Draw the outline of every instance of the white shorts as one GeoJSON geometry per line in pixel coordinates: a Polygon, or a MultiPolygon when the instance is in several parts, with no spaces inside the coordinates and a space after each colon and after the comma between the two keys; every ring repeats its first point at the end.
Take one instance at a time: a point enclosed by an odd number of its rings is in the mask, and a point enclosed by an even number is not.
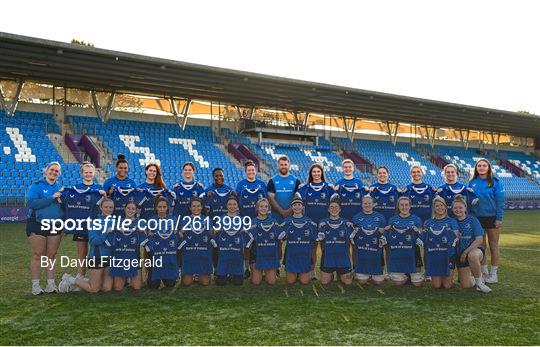
{"type": "MultiPolygon", "coordinates": [[[[392,281],[403,281],[407,280],[407,275],[404,273],[399,273],[393,272],[389,274],[392,281]]],[[[410,274],[411,278],[411,282],[416,283],[422,282],[424,281],[424,277],[422,273],[416,272],[417,273],[412,273],[410,274]]]]}
{"type": "Polygon", "coordinates": [[[385,280],[385,276],[383,275],[373,275],[357,273],[355,276],[356,279],[362,281],[366,281],[370,279],[371,278],[376,282],[381,282],[385,280]]]}

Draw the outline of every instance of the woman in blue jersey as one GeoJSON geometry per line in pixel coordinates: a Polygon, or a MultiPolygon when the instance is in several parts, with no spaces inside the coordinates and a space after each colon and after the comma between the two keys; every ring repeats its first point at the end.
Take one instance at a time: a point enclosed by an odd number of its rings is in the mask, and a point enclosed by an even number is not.
{"type": "Polygon", "coordinates": [[[410,169],[411,182],[401,193],[401,194],[410,198],[411,200],[411,213],[419,217],[424,222],[431,218],[432,208],[432,203],[436,190],[433,186],[427,184],[423,182],[424,169],[419,165],[413,165],[410,169]]]}
{"type": "Polygon", "coordinates": [[[257,217],[252,220],[252,226],[249,232],[253,242],[250,249],[251,279],[252,283],[256,285],[260,284],[264,278],[267,284],[274,285],[278,279],[277,272],[280,266],[281,243],[279,239],[280,230],[279,226],[275,220],[270,214],[270,203],[265,197],[256,202],[257,217]]]}
{"type": "Polygon", "coordinates": [[[189,206],[191,199],[199,197],[204,191],[204,185],[195,179],[195,165],[189,161],[183,164],[183,180],[174,184],[174,192],[176,196],[173,214],[175,217],[182,216],[188,216],[190,213],[189,206]]]}
{"type": "Polygon", "coordinates": [[[294,284],[297,280],[302,284],[309,284],[311,272],[313,267],[312,256],[316,249],[317,229],[317,224],[312,221],[309,217],[304,216],[304,204],[301,198],[297,195],[292,202],[292,216],[285,219],[281,229],[282,229],[278,239],[286,241],[285,257],[284,264],[285,262],[286,280],[288,284],[294,284]]]}
{"type": "Polygon", "coordinates": [[[455,252],[455,247],[458,240],[459,231],[459,227],[455,219],[448,216],[447,206],[443,198],[438,196],[433,199],[432,217],[424,222],[424,231],[419,235],[424,248],[424,253],[426,276],[430,276],[432,284],[434,288],[451,288],[453,284],[452,269],[452,258],[455,252]]]}
{"type": "Polygon", "coordinates": [[[142,288],[142,274],[141,267],[136,265],[140,258],[140,249],[142,242],[146,239],[146,235],[138,228],[136,216],[137,210],[137,206],[134,202],[130,202],[125,205],[124,210],[125,211],[124,218],[125,221],[119,229],[114,230],[110,242],[112,250],[112,256],[114,260],[110,267],[110,276],[113,277],[113,289],[116,291],[122,291],[125,286],[127,280],[132,288],[137,290],[142,288]]]}
{"type": "Polygon", "coordinates": [[[252,161],[248,161],[244,164],[245,172],[245,179],[244,179],[237,183],[236,189],[240,210],[240,217],[248,216],[254,219],[257,215],[257,211],[255,205],[258,200],[267,197],[267,191],[266,184],[261,180],[256,177],[257,171],[256,164],[252,161]]]}
{"type": "Polygon", "coordinates": [[[148,287],[156,289],[162,285],[166,287],[174,287],[178,279],[179,275],[177,259],[177,252],[180,246],[180,238],[176,230],[175,221],[169,217],[170,213],[170,207],[169,200],[163,196],[157,196],[154,206],[156,214],[147,221],[147,230],[148,238],[141,243],[151,257],[153,266],[149,268],[148,281],[148,287]]]}
{"type": "Polygon", "coordinates": [[[320,280],[322,284],[329,284],[333,279],[334,271],[342,283],[348,285],[352,283],[351,273],[350,246],[350,237],[353,231],[351,222],[344,218],[340,217],[341,210],[338,197],[332,199],[328,205],[329,218],[326,218],[321,221],[318,228],[318,239],[321,245],[322,251],[320,270],[321,274],[320,280]]]}
{"type": "Polygon", "coordinates": [[[424,280],[423,276],[417,269],[415,247],[419,239],[418,234],[422,229],[422,223],[420,218],[410,213],[411,207],[411,203],[408,197],[402,196],[397,201],[397,209],[398,213],[390,218],[384,233],[385,240],[388,245],[388,264],[387,269],[390,275],[390,278],[395,285],[404,285],[407,281],[407,275],[409,275],[413,286],[421,286],[424,280]]]}
{"type": "Polygon", "coordinates": [[[210,225],[207,224],[204,219],[206,214],[204,205],[204,201],[201,198],[195,197],[189,201],[189,209],[191,214],[187,224],[182,228],[182,234],[180,246],[182,269],[182,277],[181,275],[182,284],[188,286],[194,282],[196,276],[198,275],[198,282],[205,286],[210,284],[213,269],[212,262],[212,249],[211,240],[213,236],[213,231],[210,225]]]}
{"type": "Polygon", "coordinates": [[[128,161],[125,159],[125,155],[119,154],[115,165],[116,169],[116,175],[106,179],[103,185],[103,189],[104,189],[110,197],[113,193],[116,188],[133,189],[137,187],[137,186],[134,180],[128,177],[129,167],[128,161]]]}
{"type": "Polygon", "coordinates": [[[208,213],[210,218],[219,217],[223,216],[227,213],[227,209],[226,204],[228,199],[232,196],[236,197],[237,193],[229,186],[225,184],[223,168],[219,168],[214,168],[212,172],[214,181],[212,185],[207,188],[204,193],[203,196],[208,213]]]}
{"type": "Polygon", "coordinates": [[[369,187],[369,191],[375,202],[375,211],[381,213],[387,221],[395,214],[396,208],[396,204],[399,194],[397,187],[389,182],[389,170],[384,166],[380,166],[377,170],[377,182],[369,187]]]}
{"type": "MultiPolygon", "coordinates": [[[[458,181],[458,170],[456,165],[452,164],[447,164],[443,169],[443,175],[446,182],[437,189],[436,194],[444,198],[447,206],[452,206],[453,201],[455,196],[459,194],[466,200],[470,213],[470,208],[477,203],[478,199],[472,188],[466,186],[458,181]]],[[[449,216],[453,217],[453,211],[449,211],[449,216]]]]}
{"type": "Polygon", "coordinates": [[[80,166],[80,171],[82,178],[82,182],[72,187],[65,188],[61,197],[61,202],[65,212],[64,216],[66,220],[81,220],[82,230],[65,231],[65,234],[73,234],[73,241],[76,241],[78,258],[81,262],[78,262],[78,272],[75,278],[83,278],[86,272],[86,268],[83,265],[88,252],[88,238],[87,221],[82,222],[88,218],[94,219],[99,213],[99,205],[101,198],[107,194],[101,185],[94,183],[95,169],[94,165],[89,162],[85,162],[80,166]]]}
{"type": "Polygon", "coordinates": [[[64,214],[59,201],[63,189],[58,180],[61,173],[61,168],[59,162],[53,162],[48,164],[44,171],[44,178],[30,185],[27,195],[28,217],[26,225],[26,234],[28,238],[31,254],[30,265],[32,285],[32,294],[37,295],[45,293],[53,293],[58,291],[55,283],[54,274],[54,266],[48,266],[44,269],[47,280],[47,284],[44,291],[40,285],[41,269],[41,258],[46,256],[49,262],[55,260],[56,255],[61,239],[61,233],[56,233],[50,228],[46,229],[42,223],[48,220],[62,219],[64,214]]]}
{"type": "Polygon", "coordinates": [[[238,202],[235,196],[230,196],[226,201],[227,214],[218,221],[216,227],[219,231],[211,241],[212,245],[218,252],[215,281],[216,285],[221,286],[225,285],[229,281],[234,285],[242,285],[244,280],[245,266],[245,260],[247,260],[249,255],[247,249],[250,247],[253,240],[243,227],[242,223],[235,223],[234,220],[240,218],[238,214],[238,202]]]}
{"type": "Polygon", "coordinates": [[[371,278],[374,284],[379,285],[383,284],[385,280],[383,272],[384,265],[383,250],[383,232],[387,222],[381,213],[374,211],[374,199],[369,195],[365,195],[362,200],[362,211],[357,214],[353,217],[353,224],[354,230],[350,240],[353,244],[353,253],[355,261],[355,278],[359,283],[364,284],[371,278]]]}
{"type": "Polygon", "coordinates": [[[458,270],[459,282],[463,288],[470,288],[476,285],[477,290],[486,293],[492,292],[490,288],[486,285],[483,278],[481,270],[481,262],[485,256],[485,252],[482,246],[484,232],[477,218],[473,215],[467,213],[467,203],[465,198],[458,194],[454,199],[452,207],[455,217],[458,223],[460,235],[458,245],[456,251],[456,258],[455,262],[458,270]]]}
{"type": "MultiPolygon", "coordinates": [[[[145,168],[145,172],[146,178],[145,182],[141,184],[137,187],[139,194],[138,204],[140,209],[139,217],[142,219],[147,219],[151,217],[155,214],[155,202],[158,197],[162,196],[168,199],[169,207],[174,206],[174,201],[175,193],[166,189],[166,184],[163,180],[163,177],[161,169],[159,165],[155,163],[150,163],[145,168]]],[[[168,212],[171,213],[172,209],[168,212]]]]}
{"type": "Polygon", "coordinates": [[[469,183],[469,187],[473,189],[479,200],[477,205],[473,206],[473,212],[480,222],[485,231],[483,242],[484,250],[489,245],[491,260],[491,269],[486,265],[487,257],[484,257],[482,264],[482,272],[486,283],[498,283],[498,277],[497,273],[500,255],[499,248],[499,239],[502,227],[505,199],[505,192],[502,184],[497,177],[494,176],[490,162],[486,159],[479,159],[476,163],[472,177],[469,183]]]}
{"type": "Polygon", "coordinates": [[[323,219],[328,217],[328,204],[332,196],[335,192],[332,185],[325,182],[324,169],[320,164],[316,163],[310,167],[308,178],[308,182],[306,184],[299,187],[298,192],[305,204],[305,215],[311,219],[314,222],[318,224],[323,219]]]}
{"type": "Polygon", "coordinates": [[[71,275],[66,273],[62,276],[62,280],[59,285],[59,292],[65,293],[71,291],[75,291],[77,287],[87,292],[94,293],[101,291],[106,292],[111,291],[113,284],[113,278],[109,275],[110,257],[112,255],[111,244],[111,240],[113,229],[113,222],[111,218],[114,208],[114,204],[111,199],[103,198],[100,204],[101,215],[97,217],[88,233],[89,239],[89,249],[87,257],[88,279],[82,278],[76,278],[71,275]]]}
{"type": "Polygon", "coordinates": [[[351,159],[346,159],[342,162],[343,176],[337,183],[335,188],[336,192],[339,196],[341,203],[342,216],[352,222],[354,216],[361,210],[362,200],[363,196],[368,193],[368,188],[364,186],[362,181],[354,176],[355,165],[351,159]]]}

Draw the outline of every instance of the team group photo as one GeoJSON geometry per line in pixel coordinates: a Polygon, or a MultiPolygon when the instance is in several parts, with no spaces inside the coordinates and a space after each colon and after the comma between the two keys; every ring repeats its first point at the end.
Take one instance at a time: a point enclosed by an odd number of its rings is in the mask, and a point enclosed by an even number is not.
{"type": "MultiPolygon", "coordinates": [[[[535,20],[515,20],[511,35],[479,14],[489,5],[495,17],[532,16],[533,2],[464,4],[452,8],[420,1],[411,3],[273,4],[178,3],[156,17],[141,11],[159,8],[147,3],[113,3],[106,12],[88,8],[76,16],[78,5],[53,11],[42,3],[25,1],[32,12],[23,28],[10,18],[0,26],[0,221],[1,345],[540,345],[539,261],[540,241],[540,120],[533,86],[519,82],[540,77],[537,49],[520,58],[510,54],[538,29],[535,20]],[[391,59],[380,43],[387,41],[409,53],[391,59]],[[46,29],[36,23],[47,14],[66,20],[46,29]],[[488,56],[488,43],[506,50],[501,57],[488,56]],[[344,55],[335,51],[355,40],[362,43],[344,55]],[[153,23],[143,28],[130,21],[130,14],[153,23]],[[467,62],[456,52],[457,46],[471,53],[467,62]],[[453,16],[462,16],[462,28],[451,26],[453,16]],[[263,17],[284,20],[261,27],[263,17]],[[498,83],[488,83],[483,73],[497,75],[498,83]],[[283,44],[282,54],[268,47],[283,44]],[[477,19],[492,31],[479,30],[477,19]],[[323,29],[310,20],[328,22],[323,29]],[[419,47],[415,38],[432,43],[419,47]],[[407,12],[413,21],[395,15],[407,12]]],[[[11,14],[24,4],[5,4],[11,14]]]]}

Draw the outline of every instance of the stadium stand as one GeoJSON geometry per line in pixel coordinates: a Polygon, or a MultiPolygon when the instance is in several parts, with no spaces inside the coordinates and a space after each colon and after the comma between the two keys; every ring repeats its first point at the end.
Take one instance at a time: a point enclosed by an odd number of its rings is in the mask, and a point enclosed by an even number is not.
{"type": "MultiPolygon", "coordinates": [[[[356,155],[375,167],[381,165],[389,167],[392,182],[402,187],[410,182],[409,172],[412,165],[417,164],[425,169],[425,182],[437,186],[443,183],[440,169],[428,159],[437,157],[444,161],[456,164],[461,172],[460,180],[466,182],[477,158],[488,156],[494,162],[493,169],[506,188],[508,200],[540,200],[540,160],[521,151],[490,151],[488,155],[479,153],[476,149],[438,145],[434,149],[426,145],[413,146],[407,142],[399,142],[394,146],[390,141],[357,139],[352,144],[347,138],[333,137],[330,142],[322,136],[317,139],[317,145],[306,143],[287,143],[267,140],[260,144],[243,134],[236,133],[228,128],[221,128],[222,137],[214,135],[210,127],[189,125],[182,131],[177,124],[148,122],[120,119],[112,119],[106,124],[96,117],[80,116],[67,116],[67,120],[77,134],[94,134],[114,158],[121,153],[126,155],[131,164],[130,176],[138,182],[144,182],[144,165],[155,161],[163,167],[164,179],[169,185],[182,179],[180,164],[186,161],[194,162],[197,169],[197,178],[207,185],[213,181],[211,171],[215,167],[223,167],[226,183],[233,186],[243,178],[243,169],[223,152],[222,143],[213,143],[212,139],[234,146],[234,150],[239,150],[244,158],[264,162],[267,176],[277,173],[277,157],[287,155],[291,160],[291,172],[299,177],[303,182],[307,181],[309,168],[316,161],[324,166],[327,182],[334,183],[342,177],[341,163],[347,153],[356,155]]],[[[0,111],[3,129],[0,136],[2,155],[0,162],[0,204],[23,204],[26,191],[30,183],[42,177],[42,170],[51,160],[62,163],[62,182],[65,187],[80,182],[78,163],[65,163],[53,144],[48,135],[61,133],[51,114],[46,113],[19,111],[12,118],[0,111]]],[[[356,173],[367,184],[374,182],[373,172],[370,168],[356,173]]],[[[115,172],[114,164],[109,161],[104,166],[106,176],[115,172]]]]}
{"type": "MultiPolygon", "coordinates": [[[[503,167],[496,162],[492,166],[495,174],[505,186],[506,194],[507,199],[540,199],[540,186],[526,177],[518,177],[514,174],[503,167]]],[[[450,162],[455,164],[460,170],[465,178],[468,179],[473,171],[475,163],[479,158],[486,158],[493,160],[489,155],[481,154],[475,149],[467,149],[459,147],[447,146],[436,146],[436,151],[445,159],[450,162]]]]}
{"type": "Polygon", "coordinates": [[[390,172],[390,180],[395,184],[403,187],[410,183],[410,167],[413,165],[420,165],[423,169],[425,173],[424,179],[426,183],[437,186],[443,183],[440,169],[426,159],[408,143],[402,142],[397,142],[395,146],[390,142],[385,141],[357,139],[351,144],[349,140],[345,138],[334,137],[333,139],[341,148],[353,150],[369,161],[376,167],[383,165],[387,167],[390,172]]]}
{"type": "MultiPolygon", "coordinates": [[[[131,164],[130,176],[137,182],[144,182],[145,177],[144,168],[148,163],[157,162],[162,168],[165,182],[170,185],[181,180],[181,164],[189,160],[195,164],[197,171],[197,179],[208,185],[213,181],[211,170],[216,167],[224,168],[225,183],[233,186],[243,178],[243,170],[236,167],[230,160],[212,141],[212,131],[210,127],[194,126],[188,126],[182,131],[177,124],[155,123],[128,120],[112,119],[105,125],[96,117],[68,116],[69,120],[73,125],[75,129],[86,132],[93,132],[115,157],[119,154],[123,153],[131,164]]],[[[115,173],[114,164],[106,164],[106,170],[110,173],[115,173]]]]}
{"type": "Polygon", "coordinates": [[[67,184],[73,182],[73,178],[78,176],[80,167],[76,164],[65,164],[55,147],[47,136],[47,132],[58,133],[60,128],[55,122],[51,114],[30,112],[16,112],[13,117],[7,117],[4,111],[0,109],[0,117],[2,124],[2,129],[0,137],[0,141],[2,148],[2,154],[0,162],[0,204],[22,204],[28,187],[32,182],[42,178],[42,170],[49,162],[56,161],[62,163],[63,170],[62,175],[67,184]]]}

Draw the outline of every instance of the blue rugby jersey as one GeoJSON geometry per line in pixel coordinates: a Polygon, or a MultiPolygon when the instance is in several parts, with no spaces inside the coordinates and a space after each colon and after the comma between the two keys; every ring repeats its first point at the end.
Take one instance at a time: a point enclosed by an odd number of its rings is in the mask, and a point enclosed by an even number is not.
{"type": "Polygon", "coordinates": [[[454,217],[452,210],[452,204],[456,195],[461,195],[465,198],[468,207],[467,210],[470,213],[472,206],[478,202],[478,198],[472,189],[466,186],[459,182],[455,182],[457,183],[451,184],[446,183],[440,186],[437,190],[436,195],[441,196],[445,201],[448,208],[448,214],[450,217],[454,217]]]}
{"type": "MultiPolygon", "coordinates": [[[[65,212],[64,219],[85,220],[89,217],[93,219],[97,217],[99,213],[99,204],[102,200],[102,196],[98,191],[102,189],[101,185],[95,184],[90,185],[78,184],[72,187],[65,188],[60,199],[65,212]]],[[[81,226],[83,230],[66,230],[65,234],[88,235],[87,223],[83,222],[81,226]]]]}
{"type": "Polygon", "coordinates": [[[324,181],[320,183],[309,183],[299,187],[298,192],[304,202],[305,208],[305,215],[311,219],[314,222],[318,224],[323,219],[328,217],[328,204],[332,195],[336,192],[324,181]]]}
{"type": "Polygon", "coordinates": [[[280,267],[279,260],[279,245],[280,241],[278,237],[281,231],[280,227],[273,217],[268,217],[263,220],[256,218],[252,220],[252,226],[249,232],[250,236],[254,240],[251,246],[251,252],[255,252],[255,265],[257,269],[262,270],[276,269],[280,267]]]}
{"type": "Polygon", "coordinates": [[[386,227],[386,221],[383,215],[378,212],[373,212],[368,214],[361,212],[354,216],[353,221],[354,231],[352,235],[351,241],[355,247],[356,253],[355,271],[360,274],[379,275],[383,275],[383,263],[382,259],[383,249],[380,240],[384,235],[378,229],[386,227]]]}
{"type": "MultiPolygon", "coordinates": [[[[154,230],[152,235],[142,242],[142,244],[151,255],[154,261],[160,259],[162,263],[161,266],[153,266],[151,273],[151,281],[166,280],[177,280],[179,274],[177,260],[177,250],[179,249],[181,241],[178,233],[166,227],[163,227],[158,230],[154,230]]],[[[158,216],[153,218],[154,219],[159,221],[158,216]]]]}
{"type": "Polygon", "coordinates": [[[139,217],[142,219],[148,219],[156,213],[154,205],[155,203],[155,199],[159,196],[163,196],[168,200],[170,209],[169,214],[171,213],[175,205],[175,196],[176,196],[174,192],[170,193],[166,188],[161,188],[157,189],[153,188],[139,188],[139,198],[138,205],[140,209],[140,213],[139,217]]]}
{"type": "Polygon", "coordinates": [[[115,230],[109,240],[111,247],[113,257],[116,261],[111,264],[109,275],[115,277],[129,278],[137,275],[140,268],[132,265],[135,260],[140,260],[140,249],[141,245],[146,238],[145,234],[136,228],[137,222],[136,220],[132,220],[129,226],[124,230],[115,230]]]}
{"type": "MultiPolygon", "coordinates": [[[[275,193],[275,199],[277,203],[281,208],[285,210],[289,209],[295,194],[298,190],[301,183],[299,179],[295,176],[291,174],[285,177],[281,177],[278,173],[269,180],[267,187],[267,193],[275,193]]],[[[272,210],[272,215],[277,221],[281,223],[283,221],[283,217],[276,211],[272,210]]]]}
{"type": "Polygon", "coordinates": [[[233,192],[232,188],[227,185],[224,185],[216,188],[214,184],[213,186],[208,187],[202,196],[204,198],[205,204],[208,210],[209,217],[213,217],[217,216],[221,217],[227,214],[227,209],[226,205],[227,199],[231,196],[233,196],[233,192]],[[211,196],[207,195],[210,191],[212,192],[211,196]]]}
{"type": "Polygon", "coordinates": [[[369,188],[374,187],[373,191],[368,194],[373,197],[375,203],[374,210],[383,214],[388,221],[396,212],[396,205],[399,194],[396,186],[392,184],[388,183],[384,184],[376,183],[369,188]]]}
{"type": "Polygon", "coordinates": [[[134,188],[138,187],[134,180],[128,177],[124,179],[119,179],[115,176],[112,176],[105,180],[104,185],[103,183],[103,188],[107,193],[112,187],[113,189],[120,188],[128,189],[130,188],[134,188]]]}
{"type": "Polygon", "coordinates": [[[390,218],[388,224],[391,228],[383,233],[388,244],[389,255],[388,258],[388,272],[407,273],[416,273],[415,245],[419,234],[414,229],[414,227],[422,228],[422,223],[420,218],[414,215],[409,215],[408,217],[404,218],[398,215],[395,215],[390,218]]]}
{"type": "Polygon", "coordinates": [[[118,216],[124,216],[125,214],[124,208],[127,203],[132,202],[136,203],[138,205],[140,193],[136,188],[129,188],[115,187],[110,197],[114,203],[114,210],[113,215],[118,216]]]}
{"type": "Polygon", "coordinates": [[[204,193],[204,186],[201,182],[195,181],[189,182],[181,181],[176,185],[175,183],[174,192],[176,195],[174,208],[173,215],[177,217],[180,216],[186,216],[190,215],[189,207],[189,203],[191,199],[199,196],[204,193]]]}
{"type": "Polygon", "coordinates": [[[216,271],[216,276],[235,276],[244,275],[244,250],[250,247],[252,240],[248,234],[241,230],[231,230],[223,230],[214,236],[211,242],[214,247],[218,250],[218,261],[216,271]]]}
{"type": "Polygon", "coordinates": [[[484,235],[484,231],[478,219],[473,215],[468,214],[463,221],[457,220],[458,225],[459,227],[460,235],[457,250],[458,254],[460,254],[470,246],[474,241],[476,237],[484,235]]]}
{"type": "Polygon", "coordinates": [[[330,268],[342,268],[351,269],[351,263],[349,249],[350,237],[353,231],[351,222],[344,218],[333,219],[329,218],[325,218],[321,222],[318,227],[321,243],[323,245],[321,261],[321,267],[330,268]]]}
{"type": "Polygon", "coordinates": [[[446,217],[441,219],[428,219],[424,224],[424,231],[419,236],[423,243],[426,274],[428,276],[449,276],[451,273],[451,258],[455,252],[455,242],[457,242],[457,237],[454,231],[459,231],[459,227],[456,220],[450,217],[446,217]]]}
{"type": "Polygon", "coordinates": [[[212,246],[211,242],[212,238],[212,230],[206,228],[206,224],[202,223],[199,229],[195,229],[192,224],[189,229],[184,231],[180,246],[182,261],[182,274],[189,275],[211,275],[213,270],[212,261],[212,246]]]}
{"type": "Polygon", "coordinates": [[[266,184],[262,180],[258,179],[252,182],[251,182],[246,179],[242,179],[237,185],[236,190],[239,202],[240,216],[248,216],[253,219],[257,217],[257,212],[255,206],[256,203],[259,199],[267,197],[267,191],[266,184]]]}
{"type": "Polygon", "coordinates": [[[290,217],[286,218],[282,226],[279,238],[286,241],[285,262],[285,268],[286,272],[297,273],[303,273],[311,271],[311,256],[313,248],[317,238],[317,225],[308,217],[305,216],[300,218],[290,217]]]}
{"type": "Polygon", "coordinates": [[[432,202],[435,195],[435,189],[431,186],[427,184],[423,183],[419,184],[412,184],[407,185],[406,190],[401,195],[409,197],[411,200],[411,213],[419,217],[423,222],[431,218],[432,208],[432,202]]]}
{"type": "Polygon", "coordinates": [[[336,191],[340,198],[341,214],[342,216],[352,222],[354,215],[361,211],[361,205],[363,196],[368,193],[364,188],[364,184],[360,179],[356,178],[349,179],[341,178],[337,183],[336,187],[336,191]]]}

